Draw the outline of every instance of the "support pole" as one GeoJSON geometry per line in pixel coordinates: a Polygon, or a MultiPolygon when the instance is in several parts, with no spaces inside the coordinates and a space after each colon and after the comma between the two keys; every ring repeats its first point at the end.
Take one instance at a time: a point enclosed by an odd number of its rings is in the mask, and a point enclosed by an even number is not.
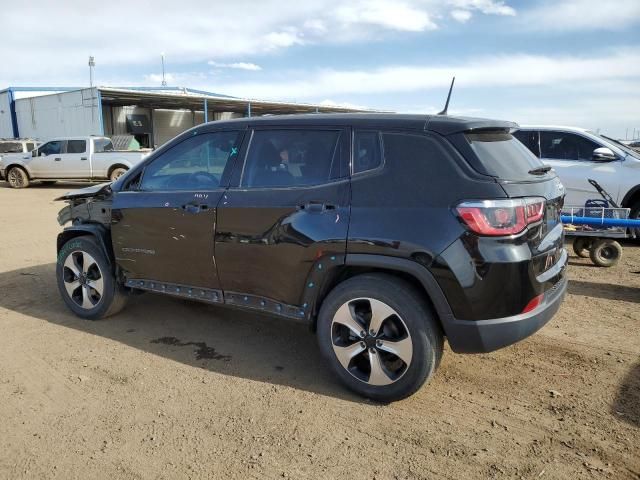
{"type": "Polygon", "coordinates": [[[250,117],[251,117],[251,105],[252,104],[248,103],[247,108],[247,116],[250,117]]]}
{"type": "Polygon", "coordinates": [[[208,103],[206,97],[204,100],[204,123],[207,123],[208,121],[208,103]]]}

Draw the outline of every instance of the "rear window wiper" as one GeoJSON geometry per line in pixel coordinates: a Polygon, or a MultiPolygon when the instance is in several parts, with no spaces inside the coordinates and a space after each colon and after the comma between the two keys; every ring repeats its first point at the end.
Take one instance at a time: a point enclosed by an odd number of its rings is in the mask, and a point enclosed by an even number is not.
{"type": "Polygon", "coordinates": [[[536,175],[543,175],[550,171],[552,167],[548,165],[544,165],[544,166],[537,167],[528,171],[529,174],[536,175]]]}

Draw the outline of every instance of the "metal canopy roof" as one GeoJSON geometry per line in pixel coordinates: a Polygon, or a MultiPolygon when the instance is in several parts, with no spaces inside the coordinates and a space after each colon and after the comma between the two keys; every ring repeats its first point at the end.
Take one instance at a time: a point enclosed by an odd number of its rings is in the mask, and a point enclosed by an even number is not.
{"type": "Polygon", "coordinates": [[[146,89],[98,87],[103,104],[117,106],[136,105],[140,107],[159,109],[187,109],[199,111],[204,110],[204,104],[206,100],[208,110],[224,112],[246,113],[249,107],[252,115],[305,113],[314,112],[372,112],[372,110],[314,104],[270,101],[233,97],[184,88],[146,89]]]}

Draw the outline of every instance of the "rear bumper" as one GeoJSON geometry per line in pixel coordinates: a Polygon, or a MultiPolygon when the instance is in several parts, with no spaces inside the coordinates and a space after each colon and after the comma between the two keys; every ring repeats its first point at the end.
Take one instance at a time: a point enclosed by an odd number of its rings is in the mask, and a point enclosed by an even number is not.
{"type": "Polygon", "coordinates": [[[563,301],[567,287],[566,267],[567,257],[565,252],[562,259],[559,263],[556,276],[557,280],[553,287],[545,292],[543,301],[539,306],[530,312],[508,317],[484,320],[460,320],[452,318],[444,325],[448,341],[453,351],[460,353],[483,353],[493,351],[515,343],[531,335],[543,327],[555,314],[563,301]]]}

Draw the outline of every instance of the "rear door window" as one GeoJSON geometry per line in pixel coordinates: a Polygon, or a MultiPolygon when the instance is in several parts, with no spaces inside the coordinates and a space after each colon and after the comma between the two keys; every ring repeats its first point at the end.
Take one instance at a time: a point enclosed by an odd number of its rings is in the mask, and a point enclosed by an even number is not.
{"type": "Polygon", "coordinates": [[[248,187],[286,187],[319,185],[341,176],[341,165],[344,154],[340,141],[341,130],[282,130],[256,130],[253,134],[242,179],[242,185],[248,187]]]}
{"type": "Polygon", "coordinates": [[[355,131],[354,138],[353,172],[354,174],[378,168],[382,165],[382,158],[380,144],[380,134],[376,131],[355,131]]]}
{"type": "Polygon", "coordinates": [[[540,143],[542,158],[562,160],[570,160],[591,161],[593,156],[593,151],[601,146],[586,138],[573,133],[554,131],[542,131],[540,135],[540,143]]]}
{"type": "Polygon", "coordinates": [[[478,162],[472,162],[480,168],[481,172],[504,180],[530,180],[535,177],[528,172],[544,165],[530,150],[507,131],[503,130],[483,130],[485,131],[468,132],[463,135],[477,158],[478,162]]]}
{"type": "Polygon", "coordinates": [[[66,153],[71,154],[80,154],[86,152],[86,140],[68,140],[67,142],[66,153]]]}

